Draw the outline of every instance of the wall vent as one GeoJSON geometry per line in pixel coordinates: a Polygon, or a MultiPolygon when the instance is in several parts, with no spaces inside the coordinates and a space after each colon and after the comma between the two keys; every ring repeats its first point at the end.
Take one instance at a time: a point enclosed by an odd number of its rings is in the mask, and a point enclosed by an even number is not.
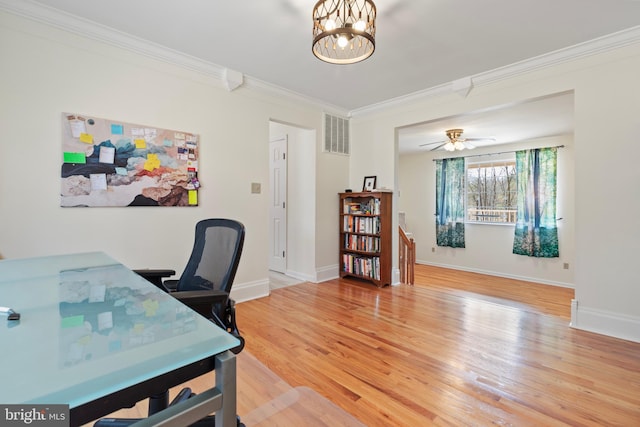
{"type": "Polygon", "coordinates": [[[325,114],[324,145],[324,151],[326,152],[350,155],[349,126],[349,120],[346,118],[325,114]]]}

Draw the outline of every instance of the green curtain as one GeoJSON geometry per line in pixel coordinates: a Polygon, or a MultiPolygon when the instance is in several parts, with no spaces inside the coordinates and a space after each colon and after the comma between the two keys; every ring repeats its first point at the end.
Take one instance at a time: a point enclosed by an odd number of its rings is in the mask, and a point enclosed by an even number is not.
{"type": "Polygon", "coordinates": [[[436,160],[436,223],[437,245],[460,248],[465,248],[465,228],[464,223],[465,217],[464,206],[465,184],[465,159],[461,157],[459,158],[436,160]]]}
{"type": "Polygon", "coordinates": [[[557,165],[557,148],[543,148],[543,149],[516,151],[517,199],[517,215],[513,248],[513,254],[552,258],[559,256],[557,227],[556,220],[556,187],[557,165]]]}

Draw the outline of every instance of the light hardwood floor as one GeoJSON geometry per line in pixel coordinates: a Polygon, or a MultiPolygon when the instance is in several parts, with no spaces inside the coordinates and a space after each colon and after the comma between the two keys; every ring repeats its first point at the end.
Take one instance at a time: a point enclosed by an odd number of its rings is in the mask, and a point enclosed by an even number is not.
{"type": "MultiPolygon", "coordinates": [[[[625,426],[640,426],[640,344],[569,328],[570,304],[574,290],[420,265],[416,269],[416,286],[401,285],[379,289],[365,282],[343,279],[316,284],[306,283],[273,290],[269,297],[237,304],[239,326],[246,341],[245,351],[238,356],[238,412],[250,426],[341,426],[353,425],[350,415],[368,426],[625,426]],[[262,415],[254,408],[268,408],[271,400],[296,388],[313,394],[280,416],[259,424],[262,415]]],[[[213,383],[213,376],[203,376],[190,384],[196,391],[213,383]]]]}
{"type": "Polygon", "coordinates": [[[341,279],[317,284],[306,283],[274,290],[270,297],[237,304],[239,326],[246,340],[246,350],[292,387],[308,386],[368,426],[485,425],[540,426],[640,426],[640,344],[569,328],[570,306],[573,290],[427,266],[416,266],[416,286],[403,285],[378,289],[365,282],[341,279]]]}

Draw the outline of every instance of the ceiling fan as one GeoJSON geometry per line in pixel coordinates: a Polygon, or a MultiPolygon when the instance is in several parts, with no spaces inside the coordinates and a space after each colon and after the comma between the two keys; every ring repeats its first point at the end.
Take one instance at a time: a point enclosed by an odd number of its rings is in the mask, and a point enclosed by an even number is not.
{"type": "Polygon", "coordinates": [[[495,141],[495,138],[462,138],[463,129],[451,129],[444,131],[449,139],[448,141],[442,141],[434,142],[430,143],[420,144],[421,147],[424,146],[439,144],[436,147],[431,149],[430,151],[434,151],[442,148],[447,151],[453,151],[466,149],[470,149],[477,148],[469,141],[495,141]]]}

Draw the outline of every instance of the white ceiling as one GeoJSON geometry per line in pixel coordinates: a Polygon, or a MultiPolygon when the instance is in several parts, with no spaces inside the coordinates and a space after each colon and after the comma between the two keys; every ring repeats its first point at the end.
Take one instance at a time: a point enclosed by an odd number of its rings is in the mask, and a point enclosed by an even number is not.
{"type": "MultiPolygon", "coordinates": [[[[374,0],[378,9],[376,49],[372,57],[358,64],[346,65],[331,65],[316,59],[311,51],[311,12],[316,0],[247,0],[241,1],[183,0],[20,0],[57,9],[194,57],[204,61],[242,73],[246,78],[272,85],[345,111],[354,111],[546,54],[638,26],[640,22],[640,0],[374,0]]],[[[493,135],[499,140],[512,139],[500,135],[500,120],[485,112],[482,116],[469,115],[444,123],[438,128],[441,135],[449,127],[465,127],[465,136],[474,137],[476,129],[484,136],[493,135]],[[481,117],[492,125],[481,126],[481,117]]],[[[539,118],[529,118],[528,123],[536,122],[540,128],[545,122],[539,118]]],[[[432,134],[425,134],[422,140],[432,141],[432,134]]],[[[0,0],[0,4],[14,3],[18,0],[0,0]]],[[[525,114],[526,107],[521,105],[520,114],[525,114]]]]}
{"type": "Polygon", "coordinates": [[[464,129],[463,138],[490,138],[494,140],[478,141],[472,141],[473,146],[478,148],[567,134],[573,133],[574,124],[574,99],[573,92],[569,92],[546,97],[528,100],[522,103],[497,106],[487,110],[470,112],[460,116],[440,118],[436,120],[417,124],[398,129],[399,150],[401,154],[426,151],[437,148],[440,144],[425,146],[420,145],[449,140],[444,132],[448,129],[459,128],[464,129]]]}

